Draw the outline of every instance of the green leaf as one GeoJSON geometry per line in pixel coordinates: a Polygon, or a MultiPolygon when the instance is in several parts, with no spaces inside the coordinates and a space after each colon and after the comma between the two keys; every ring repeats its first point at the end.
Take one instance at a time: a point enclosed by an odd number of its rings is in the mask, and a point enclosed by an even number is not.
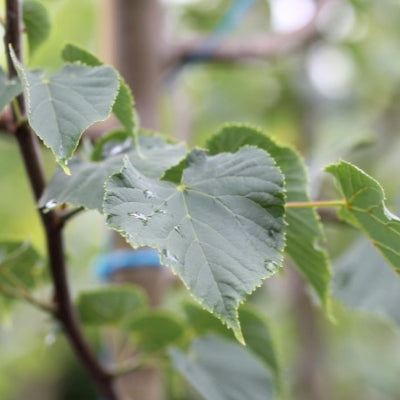
{"type": "Polygon", "coordinates": [[[228,338],[232,338],[233,336],[232,331],[227,328],[220,320],[203,308],[196,304],[192,302],[184,302],[183,307],[186,317],[190,325],[198,335],[203,335],[210,332],[217,333],[228,338]]]}
{"type": "Polygon", "coordinates": [[[37,284],[41,282],[43,278],[43,262],[42,258],[29,242],[25,242],[10,240],[0,241],[0,285],[3,285],[9,288],[20,288],[25,290],[34,288],[37,284]]]}
{"type": "Polygon", "coordinates": [[[111,286],[89,291],[81,292],[77,299],[77,308],[80,319],[84,324],[101,326],[104,325],[115,325],[125,320],[141,310],[146,303],[145,295],[142,289],[131,286],[111,286]]]}
{"type": "Polygon", "coordinates": [[[382,254],[393,267],[396,272],[400,274],[400,219],[388,211],[384,204],[385,197],[384,192],[379,183],[364,172],[350,163],[341,160],[339,163],[327,167],[326,171],[332,174],[336,179],[346,200],[346,206],[340,209],[339,216],[348,223],[363,231],[373,244],[382,254]]]}
{"type": "MultiPolygon", "coordinates": [[[[248,349],[263,361],[273,371],[278,389],[281,385],[280,368],[276,354],[275,347],[267,321],[252,307],[244,305],[239,308],[239,319],[241,323],[244,339],[248,349]]],[[[232,333],[214,316],[203,309],[199,306],[191,302],[185,302],[183,306],[185,314],[191,326],[195,330],[198,335],[203,335],[207,333],[216,333],[223,336],[228,339],[232,339],[232,333]]]]}
{"type": "Polygon", "coordinates": [[[120,75],[120,88],[115,102],[113,106],[113,112],[118,119],[128,132],[132,133],[135,132],[138,125],[138,118],[134,108],[135,104],[131,89],[122,77],[120,75]]]}
{"type": "Polygon", "coordinates": [[[102,66],[103,62],[99,60],[96,56],[89,52],[75,45],[71,44],[67,44],[63,49],[61,54],[63,61],[73,63],[78,62],[84,64],[88,66],[102,66]]]}
{"type": "Polygon", "coordinates": [[[126,330],[133,335],[136,344],[139,344],[146,352],[155,352],[163,349],[179,340],[182,336],[184,332],[184,325],[175,316],[175,315],[165,311],[159,310],[150,310],[145,313],[143,313],[132,318],[125,326],[126,330]]]}
{"type": "Polygon", "coordinates": [[[221,154],[208,157],[204,151],[194,150],[188,155],[188,162],[179,185],[147,178],[127,160],[122,171],[110,178],[106,185],[104,208],[108,225],[123,234],[133,247],[148,246],[157,248],[160,252],[162,263],[171,267],[181,278],[196,299],[208,310],[216,314],[226,325],[232,329],[239,340],[243,340],[238,319],[237,308],[247,295],[260,286],[263,280],[275,273],[281,264],[284,244],[284,198],[283,179],[273,160],[263,151],[253,147],[246,147],[233,154],[221,154]]]}
{"type": "Polygon", "coordinates": [[[101,159],[105,156],[110,156],[104,160],[96,162],[84,161],[75,157],[70,163],[72,176],[66,176],[62,170],[57,170],[43,194],[39,202],[39,207],[46,207],[47,203],[53,205],[56,203],[61,204],[66,203],[76,206],[82,206],[89,209],[96,209],[101,213],[104,195],[104,183],[108,177],[122,168],[123,164],[123,154],[127,154],[135,167],[148,177],[157,178],[163,174],[164,170],[177,163],[185,155],[186,151],[184,144],[169,144],[161,137],[144,135],[138,137],[136,146],[131,145],[132,139],[127,140],[126,133],[118,132],[113,133],[99,142],[93,151],[92,158],[101,159]],[[127,153],[117,154],[121,151],[128,151],[127,153]]]}
{"type": "Polygon", "coordinates": [[[118,85],[118,77],[115,71],[110,67],[101,66],[97,67],[90,67],[75,64],[67,65],[58,73],[50,78],[46,78],[42,75],[25,69],[17,59],[12,49],[10,49],[12,59],[22,84],[27,105],[29,123],[32,128],[47,146],[51,148],[61,166],[66,167],[67,162],[71,157],[77,146],[82,132],[95,122],[105,120],[109,115],[117,93],[118,85]]]}
{"type": "Polygon", "coordinates": [[[17,96],[22,92],[22,88],[19,80],[15,79],[9,80],[7,76],[0,66],[0,114],[6,106],[17,96]]]}
{"type": "Polygon", "coordinates": [[[269,371],[262,362],[244,347],[234,342],[219,337],[208,336],[194,340],[187,355],[177,348],[172,348],[169,353],[174,366],[197,391],[207,400],[269,400],[274,398],[274,393],[269,371]]]}
{"type": "Polygon", "coordinates": [[[32,55],[36,50],[48,37],[50,33],[51,25],[49,17],[46,9],[39,1],[33,0],[24,0],[22,4],[23,17],[23,21],[25,28],[27,36],[30,54],[32,55]]]}
{"type": "MultiPolygon", "coordinates": [[[[318,215],[313,209],[286,209],[286,220],[288,225],[286,238],[287,242],[285,251],[289,254],[302,274],[315,290],[324,306],[328,308],[331,274],[331,270],[326,251],[320,248],[319,244],[324,238],[318,215]]],[[[291,148],[277,145],[260,131],[252,127],[243,125],[229,125],[224,127],[212,138],[208,141],[207,147],[212,155],[227,151],[234,152],[245,145],[254,145],[268,152],[275,160],[285,177],[287,202],[294,201],[308,201],[308,178],[304,164],[299,155],[291,148]]]]}
{"type": "MultiPolygon", "coordinates": [[[[119,91],[112,110],[115,115],[124,127],[129,133],[135,132],[138,125],[137,116],[134,109],[134,99],[130,87],[119,74],[120,84],[119,91]]],[[[71,44],[67,44],[62,51],[62,58],[68,62],[79,62],[91,66],[99,66],[103,64],[98,58],[89,52],[77,46],[71,44]]]]}
{"type": "Polygon", "coordinates": [[[400,309],[398,305],[400,304],[400,281],[394,271],[386,266],[386,262],[367,239],[364,238],[359,241],[336,262],[334,270],[333,291],[334,296],[339,299],[350,308],[382,316],[392,321],[400,327],[400,309]]]}
{"type": "Polygon", "coordinates": [[[268,321],[262,316],[252,307],[246,305],[239,308],[239,316],[243,329],[243,334],[247,345],[252,352],[263,360],[272,371],[274,375],[277,388],[280,388],[282,384],[281,378],[280,367],[277,356],[275,344],[269,327],[268,321]]]}

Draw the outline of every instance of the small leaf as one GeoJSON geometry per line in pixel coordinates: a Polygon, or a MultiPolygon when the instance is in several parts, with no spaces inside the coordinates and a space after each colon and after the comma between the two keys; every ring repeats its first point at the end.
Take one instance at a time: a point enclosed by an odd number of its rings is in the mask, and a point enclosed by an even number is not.
{"type": "Polygon", "coordinates": [[[63,49],[61,54],[62,58],[65,62],[69,62],[71,63],[78,62],[84,64],[88,66],[102,66],[103,62],[99,60],[96,56],[89,52],[75,45],[71,44],[67,44],[63,49]]]}
{"type": "MultiPolygon", "coordinates": [[[[331,270],[326,251],[319,247],[319,243],[325,240],[317,213],[311,209],[286,209],[286,220],[288,224],[285,250],[291,257],[302,274],[315,290],[324,306],[329,308],[329,286],[331,278],[331,270]]],[[[254,145],[267,151],[275,160],[285,177],[287,202],[294,201],[308,201],[308,179],[305,166],[299,155],[290,147],[279,146],[261,132],[253,127],[242,125],[226,125],[215,136],[208,141],[207,146],[210,150],[210,154],[216,154],[227,151],[234,152],[244,145],[254,145]]]]}
{"type": "Polygon", "coordinates": [[[43,75],[26,70],[16,58],[14,51],[10,48],[10,53],[22,84],[27,105],[29,122],[32,128],[47,146],[51,148],[61,166],[65,166],[75,150],[83,131],[95,122],[105,120],[109,115],[117,93],[118,85],[118,77],[115,71],[110,67],[101,66],[97,67],[90,67],[75,64],[66,66],[57,74],[49,78],[42,77],[43,75]]]}
{"type": "Polygon", "coordinates": [[[125,329],[134,336],[136,344],[139,344],[146,352],[155,352],[163,349],[180,339],[184,332],[184,326],[175,316],[175,315],[165,311],[159,310],[151,310],[134,317],[125,325],[125,329]]]}
{"type": "Polygon", "coordinates": [[[131,89],[124,79],[120,75],[120,88],[115,102],[113,106],[113,112],[118,119],[128,132],[132,133],[135,132],[138,125],[138,118],[134,108],[135,104],[131,89]]]}
{"type": "Polygon", "coordinates": [[[191,327],[193,328],[198,335],[203,335],[210,332],[219,334],[228,338],[232,338],[233,336],[232,331],[227,328],[220,320],[203,308],[202,309],[199,305],[192,302],[185,302],[183,305],[183,309],[191,327]]]}
{"type": "Polygon", "coordinates": [[[101,326],[102,325],[115,325],[125,320],[141,310],[146,303],[145,295],[140,288],[129,286],[110,286],[89,291],[81,292],[77,299],[77,308],[80,319],[84,324],[101,326]]]}
{"type": "Polygon", "coordinates": [[[0,114],[6,106],[17,96],[22,93],[22,88],[19,80],[15,79],[9,80],[7,76],[0,66],[0,114]]]}
{"type": "Polygon", "coordinates": [[[25,242],[10,240],[0,241],[0,284],[12,288],[33,289],[43,278],[43,262],[42,258],[29,242],[25,242]]]}
{"type": "MultiPolygon", "coordinates": [[[[239,308],[239,317],[243,332],[243,336],[248,349],[263,361],[264,361],[274,374],[277,388],[280,388],[282,384],[280,374],[280,368],[276,354],[275,347],[267,321],[249,305],[244,305],[239,308]]],[[[228,339],[232,339],[232,333],[214,316],[203,309],[199,306],[191,302],[185,302],[183,305],[184,310],[191,327],[195,330],[198,335],[203,335],[207,333],[212,333],[221,335],[228,339]]]]}
{"type": "Polygon", "coordinates": [[[104,207],[108,225],[123,234],[133,247],[148,246],[157,248],[160,252],[162,263],[171,267],[180,276],[196,299],[208,310],[214,313],[232,329],[239,340],[243,340],[238,319],[237,308],[247,295],[261,285],[264,279],[274,274],[281,264],[284,244],[284,198],[283,179],[273,160],[263,151],[253,147],[246,147],[233,154],[221,154],[208,157],[204,151],[194,150],[188,155],[188,166],[184,170],[180,184],[150,179],[142,174],[127,160],[122,171],[110,178],[106,184],[104,207]]]}
{"type": "Polygon", "coordinates": [[[282,384],[280,367],[277,356],[275,344],[267,321],[252,307],[246,305],[239,308],[239,316],[243,329],[243,333],[247,346],[254,354],[262,359],[271,370],[274,375],[277,388],[281,388],[282,384]]]}
{"type": "Polygon", "coordinates": [[[197,391],[204,399],[211,400],[269,400],[274,398],[274,392],[269,371],[262,362],[244,347],[234,342],[219,337],[208,336],[194,340],[187,355],[177,348],[172,348],[169,353],[174,366],[197,391]]]}
{"type": "Polygon", "coordinates": [[[23,17],[23,21],[27,35],[30,55],[32,55],[36,50],[48,37],[50,33],[51,25],[49,17],[46,9],[39,1],[33,0],[24,0],[22,4],[23,17]]]}
{"type": "MultiPolygon", "coordinates": [[[[112,110],[115,115],[127,131],[127,132],[131,133],[135,132],[138,125],[137,118],[134,108],[134,99],[130,87],[119,74],[120,84],[119,91],[112,110]]],[[[91,66],[99,66],[103,64],[97,57],[85,50],[77,46],[71,44],[67,44],[62,51],[62,56],[65,62],[79,62],[91,66]]]]}
{"type": "Polygon", "coordinates": [[[72,176],[66,176],[61,170],[57,170],[39,201],[39,207],[45,207],[51,200],[58,204],[67,203],[76,206],[82,206],[89,209],[96,209],[101,213],[104,195],[104,185],[107,178],[122,168],[123,164],[123,154],[128,154],[131,161],[140,172],[149,177],[158,178],[163,174],[164,170],[177,163],[185,155],[186,151],[184,144],[169,144],[159,137],[144,135],[138,137],[136,146],[132,145],[132,140],[127,141],[127,134],[114,132],[99,142],[93,151],[92,158],[97,160],[109,155],[105,160],[94,162],[85,161],[75,158],[69,163],[72,176]]]}
{"type": "Polygon", "coordinates": [[[339,216],[348,223],[363,231],[373,244],[393,267],[396,272],[400,274],[400,219],[388,211],[384,204],[385,197],[384,192],[379,183],[364,172],[350,163],[341,160],[339,163],[327,167],[326,171],[332,174],[336,179],[347,202],[346,206],[341,208],[339,216]]]}
{"type": "Polygon", "coordinates": [[[335,273],[333,283],[333,292],[335,297],[339,299],[348,307],[352,309],[359,310],[385,317],[400,326],[400,309],[398,305],[400,304],[400,281],[394,271],[386,266],[386,262],[367,239],[363,238],[348,250],[335,264],[335,273]]]}

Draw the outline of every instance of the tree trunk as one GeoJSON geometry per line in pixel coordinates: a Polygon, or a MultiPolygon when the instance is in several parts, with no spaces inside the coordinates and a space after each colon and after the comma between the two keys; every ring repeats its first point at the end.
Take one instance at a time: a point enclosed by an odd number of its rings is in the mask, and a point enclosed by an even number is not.
{"type": "MultiPolygon", "coordinates": [[[[158,130],[160,67],[160,53],[162,18],[162,10],[158,0],[116,0],[112,2],[104,0],[104,11],[105,33],[103,33],[103,47],[106,53],[104,58],[116,67],[132,89],[140,121],[140,126],[145,129],[158,130]]],[[[120,378],[117,384],[122,393],[122,399],[159,400],[164,399],[163,388],[159,370],[152,368],[147,368],[120,378]]],[[[161,304],[163,294],[168,282],[168,277],[164,270],[142,269],[140,270],[126,270],[118,272],[114,277],[115,283],[128,282],[141,286],[147,293],[152,307],[161,304]]],[[[115,247],[127,247],[125,240],[118,236],[115,247]]]]}

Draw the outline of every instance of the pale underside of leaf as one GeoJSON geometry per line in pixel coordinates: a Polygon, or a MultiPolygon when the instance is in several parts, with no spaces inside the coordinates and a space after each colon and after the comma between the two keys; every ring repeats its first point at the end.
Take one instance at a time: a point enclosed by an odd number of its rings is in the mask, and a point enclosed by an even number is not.
{"type": "Polygon", "coordinates": [[[340,213],[340,217],[349,223],[362,230],[371,241],[392,266],[397,273],[400,273],[400,219],[396,216],[390,213],[385,206],[385,195],[383,190],[379,183],[360,169],[349,163],[341,160],[339,163],[327,167],[326,171],[332,174],[336,179],[347,202],[346,207],[342,207],[340,213]]]}
{"type": "MultiPolygon", "coordinates": [[[[326,251],[318,245],[324,241],[324,236],[318,215],[313,209],[290,209],[286,210],[287,231],[286,244],[286,251],[290,256],[299,270],[316,292],[324,306],[328,308],[331,276],[331,269],[326,251]]],[[[294,201],[309,201],[307,172],[304,163],[298,154],[291,148],[278,145],[256,128],[244,125],[226,125],[213,137],[208,141],[207,146],[212,154],[227,151],[234,152],[244,145],[254,145],[267,151],[273,158],[282,171],[285,178],[287,202],[294,201]]]]}
{"type": "MultiPolygon", "coordinates": [[[[39,207],[46,207],[46,203],[59,204],[67,203],[71,205],[84,207],[88,209],[96,209],[101,213],[104,195],[104,185],[107,178],[121,169],[123,165],[123,154],[118,154],[98,162],[86,161],[76,158],[71,161],[69,165],[71,172],[71,176],[65,175],[62,170],[57,170],[42,196],[39,202],[39,207]]],[[[138,137],[136,146],[126,153],[129,157],[134,166],[146,176],[153,178],[157,178],[161,176],[166,169],[178,162],[186,154],[186,147],[182,144],[168,144],[161,137],[144,135],[138,137]]],[[[118,150],[118,144],[112,148],[118,150]]]]}
{"type": "MultiPolygon", "coordinates": [[[[138,125],[138,118],[134,109],[134,99],[130,87],[121,76],[119,76],[120,82],[119,92],[113,106],[113,112],[117,118],[129,133],[134,133],[138,125]]],[[[71,44],[67,44],[62,51],[62,56],[64,60],[72,63],[75,62],[79,62],[91,66],[99,66],[103,64],[98,58],[89,52],[77,46],[71,44]]]]}
{"type": "Polygon", "coordinates": [[[172,348],[169,353],[174,366],[206,400],[270,400],[274,398],[274,391],[269,372],[264,364],[242,346],[234,342],[210,335],[196,339],[191,346],[189,355],[176,348],[172,348]]]}
{"type": "Polygon", "coordinates": [[[71,157],[77,146],[82,133],[92,124],[106,119],[110,113],[117,94],[119,83],[117,74],[112,68],[103,66],[95,67],[89,67],[82,65],[66,65],[59,73],[47,79],[43,75],[25,69],[15,56],[14,51],[10,49],[11,55],[23,87],[27,105],[29,122],[33,130],[54,153],[57,160],[62,166],[66,166],[67,162],[71,157]]]}
{"type": "Polygon", "coordinates": [[[281,252],[284,246],[284,193],[282,176],[272,160],[264,151],[251,147],[245,147],[235,154],[222,154],[210,157],[200,150],[194,150],[188,157],[188,167],[183,171],[181,185],[146,178],[126,160],[124,169],[107,181],[104,208],[109,226],[121,232],[134,247],[150,246],[158,249],[163,263],[171,267],[178,274],[194,296],[205,308],[214,313],[242,340],[237,310],[240,303],[244,301],[245,296],[255,290],[265,278],[275,273],[282,260],[281,252]]]}
{"type": "Polygon", "coordinates": [[[20,83],[17,79],[9,80],[7,76],[0,66],[0,114],[6,106],[17,96],[22,92],[22,88],[20,83]]]}

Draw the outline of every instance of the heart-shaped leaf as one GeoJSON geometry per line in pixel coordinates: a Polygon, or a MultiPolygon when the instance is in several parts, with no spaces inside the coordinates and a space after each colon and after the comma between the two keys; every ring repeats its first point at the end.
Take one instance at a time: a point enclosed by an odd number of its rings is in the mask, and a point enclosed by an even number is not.
{"type": "Polygon", "coordinates": [[[121,232],[134,247],[149,246],[157,248],[160,252],[162,263],[171,267],[181,278],[194,296],[205,308],[214,313],[233,330],[237,338],[243,342],[237,308],[247,295],[260,286],[263,280],[276,272],[281,263],[284,244],[284,192],[282,175],[271,157],[262,150],[252,147],[244,147],[234,154],[221,154],[209,157],[203,150],[195,150],[190,153],[179,184],[146,178],[126,158],[123,170],[110,178],[106,185],[104,208],[109,226],[121,232]]]}
{"type": "Polygon", "coordinates": [[[77,146],[82,132],[95,122],[105,120],[110,113],[116,97],[119,85],[118,75],[113,68],[104,66],[92,67],[77,64],[67,65],[57,74],[49,78],[45,77],[37,72],[26,70],[16,57],[14,51],[10,47],[10,53],[22,84],[27,105],[28,117],[30,126],[49,148],[51,148],[61,166],[66,167],[67,162],[71,157],[77,146]]]}
{"type": "MultiPolygon", "coordinates": [[[[301,273],[314,289],[325,307],[329,309],[329,286],[331,278],[331,270],[326,251],[319,246],[324,237],[317,213],[311,209],[292,209],[288,208],[286,212],[286,220],[288,224],[286,251],[291,257],[301,273]]],[[[210,154],[217,154],[221,152],[234,152],[244,145],[254,145],[267,151],[274,159],[285,177],[287,201],[309,201],[308,188],[308,177],[304,163],[298,154],[291,148],[278,145],[256,128],[244,125],[226,125],[218,133],[207,142],[210,154]]]]}
{"type": "Polygon", "coordinates": [[[360,169],[349,163],[341,160],[339,163],[327,167],[326,171],[332,174],[336,179],[346,200],[346,206],[341,208],[339,214],[341,218],[350,224],[363,231],[373,244],[381,253],[393,267],[396,272],[400,274],[400,219],[396,216],[390,213],[385,206],[385,195],[383,190],[379,183],[360,169]]]}

